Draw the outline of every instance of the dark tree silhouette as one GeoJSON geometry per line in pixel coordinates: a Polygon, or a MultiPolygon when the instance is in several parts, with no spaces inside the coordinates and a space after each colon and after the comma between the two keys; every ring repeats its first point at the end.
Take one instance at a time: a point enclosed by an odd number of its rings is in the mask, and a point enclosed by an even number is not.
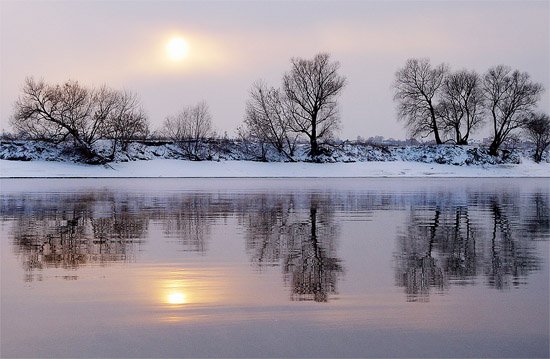
{"type": "MultiPolygon", "coordinates": [[[[266,84],[262,81],[257,81],[252,86],[250,93],[250,98],[246,104],[246,113],[244,123],[247,133],[245,137],[249,137],[258,141],[263,145],[264,143],[272,146],[281,154],[285,155],[289,160],[293,161],[294,152],[296,147],[296,142],[299,135],[291,130],[289,123],[288,111],[285,106],[283,96],[279,90],[272,87],[268,88],[266,84]]],[[[265,160],[265,151],[262,151],[262,159],[265,160]]]]}
{"type": "Polygon", "coordinates": [[[111,159],[113,158],[117,149],[119,142],[123,151],[127,150],[129,143],[135,139],[147,137],[149,133],[149,125],[147,115],[141,107],[141,102],[137,95],[128,91],[112,92],[111,90],[111,94],[114,98],[114,107],[108,115],[107,127],[105,135],[113,139],[111,159]]]}
{"type": "Polygon", "coordinates": [[[15,112],[12,122],[13,127],[19,132],[36,138],[61,142],[70,137],[87,151],[93,151],[91,147],[99,138],[104,125],[103,116],[99,116],[92,121],[92,94],[90,90],[82,86],[77,81],[68,81],[61,85],[50,85],[42,81],[36,81],[32,78],[27,78],[23,88],[23,93],[15,103],[15,112]]]}
{"type": "Polygon", "coordinates": [[[140,106],[137,96],[127,92],[121,92],[110,89],[105,86],[95,89],[86,87],[75,81],[69,80],[62,84],[51,85],[41,81],[36,81],[32,78],[27,78],[20,97],[15,104],[15,112],[11,122],[15,130],[25,136],[55,142],[72,141],[90,162],[103,162],[107,160],[97,152],[93,145],[102,138],[115,139],[113,153],[116,148],[117,141],[127,142],[130,136],[147,133],[148,126],[146,117],[140,106]]]}
{"type": "Polygon", "coordinates": [[[448,71],[448,67],[442,63],[435,68],[431,66],[429,59],[425,58],[419,59],[414,58],[408,60],[403,68],[400,69],[396,72],[393,87],[395,91],[394,98],[398,105],[398,118],[406,122],[405,124],[412,136],[426,136],[433,134],[437,145],[443,142],[441,138],[439,124],[439,115],[437,111],[437,97],[446,75],[448,71]]]}
{"type": "Polygon", "coordinates": [[[466,145],[471,133],[482,125],[484,119],[482,109],[483,99],[481,91],[481,80],[478,74],[474,71],[461,70],[461,71],[450,73],[445,78],[441,90],[441,101],[438,106],[437,110],[441,116],[442,128],[445,132],[452,134],[457,145],[466,145]]]}
{"type": "Polygon", "coordinates": [[[550,120],[548,114],[540,113],[531,113],[524,121],[524,127],[526,135],[529,140],[534,143],[535,147],[535,151],[533,157],[534,161],[538,163],[541,161],[545,150],[550,144],[550,120]]]}
{"type": "Polygon", "coordinates": [[[513,131],[524,126],[525,122],[525,117],[529,115],[535,106],[544,90],[541,84],[532,82],[528,73],[516,70],[512,71],[510,67],[499,65],[488,70],[483,79],[482,91],[484,98],[484,106],[491,118],[494,135],[489,150],[491,155],[496,156],[500,147],[513,131]]]}
{"type": "Polygon", "coordinates": [[[340,122],[337,103],[337,99],[346,83],[345,78],[337,73],[341,65],[337,62],[331,62],[329,54],[323,53],[316,55],[312,60],[297,58],[291,59],[291,70],[283,76],[283,87],[289,119],[289,125],[294,131],[304,134],[310,141],[310,155],[314,157],[320,154],[319,141],[332,135],[338,128],[340,122]]]}

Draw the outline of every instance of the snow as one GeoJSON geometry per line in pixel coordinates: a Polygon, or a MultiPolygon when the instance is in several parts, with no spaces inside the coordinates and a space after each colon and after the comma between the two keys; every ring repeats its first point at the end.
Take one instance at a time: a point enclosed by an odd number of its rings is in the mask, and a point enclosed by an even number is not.
{"type": "Polygon", "coordinates": [[[520,164],[472,165],[466,166],[405,161],[386,161],[319,163],[298,162],[294,163],[242,161],[191,161],[171,159],[159,159],[112,163],[106,166],[80,164],[71,162],[33,161],[20,161],[0,160],[0,178],[26,177],[31,178],[51,177],[55,178],[116,177],[188,177],[216,177],[225,178],[236,177],[245,178],[264,177],[268,178],[283,177],[444,177],[550,177],[550,163],[536,163],[523,157],[520,164]]]}
{"type": "MultiPolygon", "coordinates": [[[[457,165],[479,165],[492,164],[519,163],[522,157],[530,158],[533,150],[518,148],[504,151],[497,157],[489,155],[487,148],[475,146],[437,145],[398,146],[392,145],[380,145],[346,141],[323,146],[323,153],[315,159],[315,162],[331,163],[336,162],[401,161],[409,161],[457,165]]],[[[41,141],[23,140],[15,141],[0,141],[0,159],[30,161],[36,160],[74,162],[86,163],[90,158],[85,158],[69,143],[54,144],[41,141]]],[[[162,159],[190,159],[179,146],[172,143],[163,141],[135,141],[128,144],[127,149],[118,148],[112,161],[116,163],[121,162],[162,159]]],[[[228,160],[251,161],[259,160],[261,151],[256,143],[246,143],[236,140],[225,140],[199,144],[198,158],[220,161],[228,160]]],[[[293,157],[293,161],[300,162],[310,162],[309,149],[309,144],[298,144],[293,157]]],[[[277,152],[274,147],[267,145],[266,149],[265,158],[268,162],[289,162],[288,158],[282,154],[277,152]]],[[[109,157],[112,151],[112,143],[108,140],[100,140],[94,146],[96,151],[105,158],[109,157]]],[[[546,156],[546,163],[550,159],[546,156]]]]}
{"type": "MultiPolygon", "coordinates": [[[[529,147],[505,150],[498,156],[490,156],[486,148],[478,146],[430,145],[398,146],[377,145],[346,141],[327,147],[325,153],[317,158],[315,163],[309,162],[308,144],[299,144],[292,163],[272,148],[266,158],[271,162],[258,162],[251,145],[234,140],[227,140],[212,144],[204,143],[204,151],[211,160],[203,161],[188,161],[175,144],[161,141],[132,141],[126,150],[119,150],[113,161],[106,165],[86,164],[80,153],[68,144],[54,144],[41,141],[24,140],[0,141],[0,178],[19,177],[37,178],[44,177],[137,177],[188,177],[239,177],[296,177],[300,178],[309,177],[550,177],[550,155],[546,153],[543,163],[537,164],[530,160],[533,151],[529,147]]],[[[107,156],[112,146],[107,139],[97,143],[97,150],[107,156]]]]}

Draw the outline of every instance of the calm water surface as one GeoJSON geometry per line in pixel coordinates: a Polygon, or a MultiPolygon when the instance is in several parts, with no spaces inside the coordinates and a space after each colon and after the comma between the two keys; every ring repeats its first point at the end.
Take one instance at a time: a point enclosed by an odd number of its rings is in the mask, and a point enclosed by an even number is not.
{"type": "Polygon", "coordinates": [[[550,186],[548,179],[183,179],[52,180],[1,180],[0,248],[1,252],[1,356],[6,357],[75,357],[288,356],[311,357],[374,356],[439,357],[444,356],[549,357],[549,282],[550,186]]]}

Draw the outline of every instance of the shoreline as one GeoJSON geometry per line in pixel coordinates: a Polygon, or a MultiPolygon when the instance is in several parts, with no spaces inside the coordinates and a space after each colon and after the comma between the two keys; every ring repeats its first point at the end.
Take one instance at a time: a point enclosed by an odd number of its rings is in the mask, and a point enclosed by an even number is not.
{"type": "Polygon", "coordinates": [[[35,178],[197,178],[309,178],[313,179],[324,178],[534,178],[550,178],[550,163],[537,163],[524,159],[521,164],[479,165],[459,166],[453,165],[406,161],[377,161],[355,162],[321,163],[291,162],[283,163],[275,162],[234,161],[230,160],[219,161],[193,161],[161,159],[113,163],[108,166],[88,165],[69,162],[37,161],[20,161],[0,160],[0,179],[35,178]]]}

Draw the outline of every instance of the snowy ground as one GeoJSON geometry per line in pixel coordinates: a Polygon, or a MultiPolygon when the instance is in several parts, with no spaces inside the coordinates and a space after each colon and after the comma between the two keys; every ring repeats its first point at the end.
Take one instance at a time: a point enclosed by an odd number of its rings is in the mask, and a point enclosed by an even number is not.
{"type": "Polygon", "coordinates": [[[18,161],[0,160],[0,178],[21,177],[31,177],[35,178],[46,177],[550,177],[550,163],[537,164],[527,159],[522,159],[521,164],[483,165],[462,166],[431,163],[400,161],[382,162],[378,161],[345,163],[307,163],[301,162],[295,163],[239,161],[190,161],[163,159],[112,163],[108,166],[89,165],[67,162],[37,161],[18,161]]]}
{"type": "MultiPolygon", "coordinates": [[[[330,163],[343,162],[367,162],[406,161],[455,165],[467,165],[511,164],[520,163],[522,158],[532,158],[532,145],[525,148],[518,147],[501,151],[498,157],[489,155],[487,148],[482,146],[430,145],[397,146],[391,145],[377,145],[346,141],[329,146],[323,146],[324,151],[314,162],[330,163]]],[[[110,162],[116,163],[147,160],[170,159],[186,160],[199,158],[204,160],[221,161],[255,161],[264,160],[270,162],[289,162],[289,158],[275,150],[272,146],[266,145],[264,157],[262,159],[259,143],[246,143],[236,140],[200,143],[197,156],[190,156],[179,146],[171,142],[154,141],[150,142],[136,141],[129,143],[126,149],[119,148],[110,162]]],[[[53,144],[41,141],[0,141],[0,160],[69,162],[89,163],[90,158],[83,158],[81,153],[70,143],[53,144]]],[[[309,144],[299,144],[290,162],[312,162],[309,153],[309,144]]],[[[104,160],[112,155],[112,143],[107,140],[101,140],[94,145],[96,151],[102,155],[104,160]]],[[[544,162],[550,162],[550,156],[545,156],[544,162]]]]}
{"type": "MultiPolygon", "coordinates": [[[[537,164],[530,160],[533,150],[519,148],[504,151],[498,156],[490,156],[486,148],[477,146],[430,145],[406,146],[378,146],[346,141],[334,146],[326,153],[316,159],[321,163],[309,162],[308,145],[299,145],[293,162],[285,162],[285,158],[271,151],[267,159],[271,162],[257,162],[246,144],[232,139],[223,144],[217,143],[215,149],[206,143],[205,151],[212,151],[209,161],[188,161],[175,144],[162,142],[131,142],[126,151],[120,151],[109,165],[86,165],[73,148],[66,144],[55,144],[38,141],[0,141],[0,178],[17,177],[220,177],[500,177],[550,177],[550,156],[546,155],[543,163],[537,164]]],[[[108,153],[110,142],[105,140],[97,145],[108,153]]]]}

